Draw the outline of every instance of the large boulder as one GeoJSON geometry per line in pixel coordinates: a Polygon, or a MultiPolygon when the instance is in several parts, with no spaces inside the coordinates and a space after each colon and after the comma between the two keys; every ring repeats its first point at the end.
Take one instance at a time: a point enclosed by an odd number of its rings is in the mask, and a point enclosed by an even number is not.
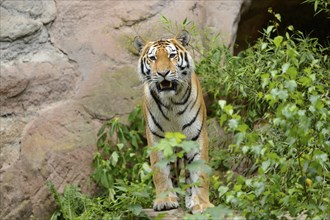
{"type": "Polygon", "coordinates": [[[244,0],[194,1],[79,1],[56,0],[56,5],[54,0],[23,1],[1,0],[1,29],[0,36],[1,58],[1,76],[0,94],[1,116],[1,137],[0,180],[1,186],[0,219],[27,219],[33,217],[40,219],[47,219],[55,206],[46,184],[49,181],[53,182],[56,188],[61,191],[67,183],[77,183],[85,193],[93,193],[95,186],[90,183],[89,176],[92,171],[91,164],[95,147],[97,131],[103,121],[115,117],[125,117],[141,100],[142,88],[136,73],[137,56],[131,53],[131,41],[136,34],[151,38],[167,36],[160,22],[162,14],[174,22],[181,23],[186,17],[200,27],[208,26],[214,32],[220,32],[224,42],[231,47],[235,41],[237,27],[244,0]]]}

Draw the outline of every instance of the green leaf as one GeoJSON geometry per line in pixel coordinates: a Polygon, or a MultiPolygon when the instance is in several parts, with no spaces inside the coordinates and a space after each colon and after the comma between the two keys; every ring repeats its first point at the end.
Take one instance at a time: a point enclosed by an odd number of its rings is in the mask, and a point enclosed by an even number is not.
{"type": "Polygon", "coordinates": [[[228,123],[230,129],[235,130],[237,129],[239,122],[237,119],[230,119],[228,123]]]}
{"type": "Polygon", "coordinates": [[[298,73],[297,69],[295,67],[291,66],[287,69],[286,73],[290,76],[290,78],[293,80],[295,80],[298,73]]]}
{"type": "Polygon", "coordinates": [[[226,114],[222,114],[220,118],[220,126],[223,126],[223,124],[227,119],[227,115],[226,114]]]}
{"type": "Polygon", "coordinates": [[[242,132],[246,132],[249,127],[248,128],[248,124],[247,126],[244,122],[244,124],[240,124],[237,129],[238,131],[242,132]]]}
{"type": "Polygon", "coordinates": [[[309,77],[303,76],[305,77],[302,77],[298,80],[303,86],[308,87],[311,85],[311,79],[309,77]]]}
{"type": "Polygon", "coordinates": [[[276,12],[275,17],[279,20],[277,21],[281,21],[281,15],[277,13],[276,12]]]}
{"type": "Polygon", "coordinates": [[[286,88],[291,92],[295,90],[297,86],[297,83],[293,80],[288,80],[290,81],[285,81],[284,86],[285,84],[285,88],[286,88]]]}
{"type": "Polygon", "coordinates": [[[229,115],[232,115],[233,113],[233,106],[231,105],[227,105],[224,107],[224,111],[229,115]]]}
{"type": "Polygon", "coordinates": [[[186,154],[187,153],[188,153],[192,151],[192,150],[199,149],[199,145],[194,141],[183,141],[182,144],[182,148],[186,154]]]}
{"type": "Polygon", "coordinates": [[[107,125],[105,122],[100,129],[97,134],[98,137],[101,136],[101,133],[102,135],[107,125]]]}
{"type": "Polygon", "coordinates": [[[185,26],[187,22],[187,16],[182,23],[183,26],[185,26]]]}
{"type": "Polygon", "coordinates": [[[185,138],[186,140],[186,136],[183,134],[179,132],[167,132],[165,133],[165,137],[166,139],[170,139],[174,138],[177,143],[181,143],[185,138]]]}
{"type": "Polygon", "coordinates": [[[163,151],[164,156],[167,158],[168,158],[173,155],[174,151],[173,153],[173,149],[172,146],[168,145],[163,151]]]}
{"type": "Polygon", "coordinates": [[[117,162],[118,162],[119,156],[117,152],[115,150],[112,154],[110,159],[111,161],[112,166],[116,166],[117,162]]]}
{"type": "Polygon", "coordinates": [[[273,41],[276,47],[276,48],[280,48],[279,47],[283,40],[283,37],[282,36],[279,36],[275,37],[273,41]]]}
{"type": "Polygon", "coordinates": [[[141,213],[143,209],[141,205],[139,204],[132,204],[134,205],[130,205],[127,207],[129,211],[130,211],[136,216],[140,214],[141,213]]]}
{"type": "Polygon", "coordinates": [[[169,21],[164,15],[161,15],[161,19],[166,23],[170,22],[169,21]]]}
{"type": "Polygon", "coordinates": [[[278,95],[279,98],[283,100],[288,98],[288,94],[287,90],[279,90],[278,95]]]}
{"type": "Polygon", "coordinates": [[[225,109],[224,108],[226,104],[226,100],[219,100],[218,103],[220,105],[221,109],[225,109]]]}
{"type": "Polygon", "coordinates": [[[106,169],[103,169],[102,171],[101,178],[101,182],[102,186],[104,186],[105,188],[109,188],[108,189],[113,187],[113,179],[111,173],[110,175],[106,169]]]}
{"type": "Polygon", "coordinates": [[[114,134],[116,128],[117,130],[118,122],[116,118],[114,120],[113,118],[110,122],[111,127],[110,128],[108,132],[109,132],[109,136],[112,137],[114,134]]]}
{"type": "Polygon", "coordinates": [[[169,162],[169,161],[164,159],[159,161],[156,163],[156,166],[161,169],[164,169],[168,166],[169,162]]]}
{"type": "Polygon", "coordinates": [[[149,173],[153,171],[152,170],[150,166],[147,162],[144,162],[142,166],[142,169],[147,172],[149,173]]]}
{"type": "Polygon", "coordinates": [[[261,50],[263,50],[267,48],[268,44],[269,43],[262,43],[261,46],[261,50]]]}
{"type": "Polygon", "coordinates": [[[284,63],[282,66],[282,73],[286,73],[290,66],[290,63],[284,63]]]}
{"type": "Polygon", "coordinates": [[[268,26],[266,30],[266,34],[268,34],[269,35],[272,31],[274,27],[275,26],[271,25],[269,26],[268,26]]]}
{"type": "MultiPolygon", "coordinates": [[[[211,219],[215,220],[220,219],[229,219],[228,215],[229,216],[231,216],[235,213],[233,211],[226,207],[222,205],[218,205],[218,206],[211,208],[209,208],[202,214],[206,215],[206,214],[210,215],[210,217],[205,219],[211,219]]],[[[234,218],[233,218],[233,220],[239,220],[234,218]]],[[[199,217],[198,220],[201,220],[199,217]]]]}
{"type": "Polygon", "coordinates": [[[267,161],[264,161],[261,166],[264,172],[266,172],[271,163],[268,159],[267,161]]]}
{"type": "Polygon", "coordinates": [[[123,143],[119,143],[116,145],[119,150],[122,150],[124,148],[124,144],[123,143]]]}
{"type": "Polygon", "coordinates": [[[219,197],[222,197],[227,191],[228,193],[229,188],[226,186],[220,186],[218,190],[219,194],[219,197]]]}
{"type": "Polygon", "coordinates": [[[205,162],[206,161],[201,160],[198,160],[194,161],[189,164],[188,164],[186,168],[191,172],[203,171],[204,172],[208,174],[210,174],[212,172],[212,168],[208,166],[205,162]]]}
{"type": "Polygon", "coordinates": [[[262,88],[264,88],[269,84],[269,80],[270,74],[266,73],[267,74],[262,74],[261,76],[262,82],[262,86],[261,84],[262,88]]]}

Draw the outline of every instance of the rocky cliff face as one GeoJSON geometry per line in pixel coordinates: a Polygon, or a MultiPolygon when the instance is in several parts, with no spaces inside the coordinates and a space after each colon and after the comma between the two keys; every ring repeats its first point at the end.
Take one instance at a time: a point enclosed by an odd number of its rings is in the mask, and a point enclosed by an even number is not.
{"type": "Polygon", "coordinates": [[[88,1],[44,0],[24,1],[0,0],[1,20],[0,38],[1,58],[0,95],[1,117],[0,143],[1,151],[0,165],[1,185],[0,219],[27,219],[33,216],[40,219],[47,219],[55,206],[46,185],[46,181],[52,181],[60,191],[69,183],[77,183],[86,193],[92,193],[94,188],[89,181],[92,157],[95,150],[96,134],[102,121],[117,116],[125,116],[139,103],[142,92],[136,72],[137,57],[128,51],[130,40],[137,34],[152,37],[166,36],[160,25],[160,14],[180,24],[186,17],[201,27],[209,26],[215,32],[221,32],[223,41],[232,46],[236,37],[236,31],[242,9],[249,1],[240,0],[198,1],[88,1]]]}

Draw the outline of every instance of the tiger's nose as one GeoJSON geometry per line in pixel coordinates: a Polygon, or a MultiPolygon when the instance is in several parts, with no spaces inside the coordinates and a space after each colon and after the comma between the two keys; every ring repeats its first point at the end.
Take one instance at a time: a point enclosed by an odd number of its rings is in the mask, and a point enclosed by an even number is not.
{"type": "Polygon", "coordinates": [[[157,74],[165,78],[170,72],[170,70],[167,70],[163,71],[157,71],[157,74]]]}

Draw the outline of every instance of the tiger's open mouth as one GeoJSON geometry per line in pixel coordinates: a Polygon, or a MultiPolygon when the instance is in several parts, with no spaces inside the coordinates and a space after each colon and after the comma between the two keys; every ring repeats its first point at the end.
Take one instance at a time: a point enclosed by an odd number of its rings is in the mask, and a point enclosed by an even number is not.
{"type": "Polygon", "coordinates": [[[176,82],[165,80],[161,81],[163,82],[157,83],[157,87],[158,91],[173,91],[171,90],[175,91],[176,90],[176,86],[177,86],[176,82]]]}

